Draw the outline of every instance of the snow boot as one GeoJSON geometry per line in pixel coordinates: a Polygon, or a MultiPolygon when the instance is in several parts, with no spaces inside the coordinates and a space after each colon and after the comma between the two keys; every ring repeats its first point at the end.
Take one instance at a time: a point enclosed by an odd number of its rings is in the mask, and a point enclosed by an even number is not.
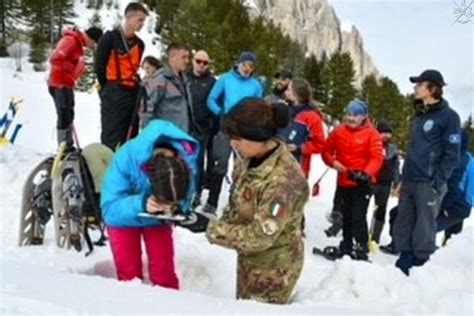
{"type": "Polygon", "coordinates": [[[354,248],[351,254],[351,258],[355,260],[368,261],[369,261],[368,254],[368,248],[367,244],[363,244],[357,243],[354,248]]]}
{"type": "Polygon", "coordinates": [[[401,270],[405,275],[409,276],[409,271],[413,266],[414,256],[412,252],[408,251],[402,251],[399,258],[398,259],[395,264],[395,266],[401,270]]]}
{"type": "Polygon", "coordinates": [[[380,251],[387,254],[394,255],[398,255],[399,253],[395,248],[393,241],[392,242],[386,245],[383,245],[379,247],[380,251]]]}

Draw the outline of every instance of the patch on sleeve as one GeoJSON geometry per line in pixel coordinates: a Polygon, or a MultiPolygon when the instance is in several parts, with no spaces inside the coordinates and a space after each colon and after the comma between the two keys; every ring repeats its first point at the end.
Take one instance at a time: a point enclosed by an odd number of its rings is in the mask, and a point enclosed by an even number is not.
{"type": "Polygon", "coordinates": [[[278,232],[279,228],[279,224],[277,220],[273,218],[266,218],[261,224],[261,228],[264,234],[268,236],[272,236],[276,234],[278,232]]]}
{"type": "Polygon", "coordinates": [[[253,193],[251,189],[249,188],[251,187],[246,187],[243,192],[243,198],[248,201],[252,199],[253,195],[253,193]]]}
{"type": "Polygon", "coordinates": [[[449,137],[449,143],[454,144],[460,144],[461,142],[461,138],[459,134],[457,133],[453,134],[450,134],[449,137]]]}
{"type": "Polygon", "coordinates": [[[270,208],[270,215],[274,217],[278,217],[278,216],[283,214],[285,210],[284,211],[284,206],[280,201],[276,200],[275,200],[271,203],[270,208]]]}

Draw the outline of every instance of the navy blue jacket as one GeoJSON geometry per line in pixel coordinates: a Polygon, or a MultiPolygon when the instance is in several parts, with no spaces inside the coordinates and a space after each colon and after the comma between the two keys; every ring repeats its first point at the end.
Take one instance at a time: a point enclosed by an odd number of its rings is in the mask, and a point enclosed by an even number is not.
{"type": "Polygon", "coordinates": [[[446,211],[450,215],[460,218],[466,218],[470,215],[472,204],[472,200],[470,204],[465,197],[466,193],[460,185],[466,175],[465,175],[468,164],[471,157],[468,152],[468,133],[462,133],[462,142],[460,159],[451,176],[448,181],[448,190],[442,201],[441,210],[446,211]]]}
{"type": "Polygon", "coordinates": [[[447,182],[451,175],[459,160],[459,155],[461,139],[460,130],[460,119],[458,115],[454,110],[450,108],[447,101],[443,99],[437,105],[433,105],[430,110],[424,113],[418,113],[412,122],[411,137],[403,169],[402,181],[421,182],[430,182],[435,190],[439,192],[447,182]]]}
{"type": "Polygon", "coordinates": [[[310,135],[307,126],[303,123],[295,120],[298,114],[305,111],[310,111],[313,109],[308,105],[303,105],[301,106],[291,106],[290,109],[291,120],[289,126],[278,131],[278,135],[288,144],[292,144],[296,145],[297,149],[293,154],[297,161],[301,161],[301,153],[300,149],[303,144],[308,141],[310,135]]]}

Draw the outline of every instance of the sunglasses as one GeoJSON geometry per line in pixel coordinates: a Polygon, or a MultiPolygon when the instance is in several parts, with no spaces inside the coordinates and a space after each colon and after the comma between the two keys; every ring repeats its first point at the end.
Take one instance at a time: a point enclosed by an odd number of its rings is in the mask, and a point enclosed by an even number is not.
{"type": "Polygon", "coordinates": [[[254,63],[250,61],[244,61],[242,64],[246,67],[253,68],[255,67],[254,63]]]}
{"type": "Polygon", "coordinates": [[[198,64],[203,64],[201,65],[207,66],[209,63],[209,61],[198,59],[194,59],[194,61],[198,64]]]}

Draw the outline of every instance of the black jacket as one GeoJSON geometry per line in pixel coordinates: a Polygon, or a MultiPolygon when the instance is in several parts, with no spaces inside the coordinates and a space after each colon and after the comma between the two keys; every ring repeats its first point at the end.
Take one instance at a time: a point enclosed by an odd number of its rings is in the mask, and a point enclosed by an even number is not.
{"type": "Polygon", "coordinates": [[[460,145],[461,141],[460,128],[460,119],[458,115],[454,110],[450,108],[447,101],[443,99],[438,104],[434,105],[426,112],[418,112],[412,123],[411,132],[411,137],[403,170],[402,181],[421,182],[430,182],[435,190],[440,191],[442,187],[446,185],[449,178],[459,159],[460,145]]]}
{"type": "Polygon", "coordinates": [[[394,144],[389,142],[384,144],[384,162],[382,167],[379,173],[377,181],[378,184],[387,185],[394,184],[394,186],[397,186],[399,182],[400,169],[399,154],[397,146],[394,144]]]}
{"type": "Polygon", "coordinates": [[[212,75],[213,74],[208,73],[198,77],[192,71],[188,73],[189,84],[189,88],[192,98],[194,117],[195,128],[198,133],[208,133],[212,116],[210,111],[207,106],[207,100],[210,92],[216,80],[212,75]]]}

